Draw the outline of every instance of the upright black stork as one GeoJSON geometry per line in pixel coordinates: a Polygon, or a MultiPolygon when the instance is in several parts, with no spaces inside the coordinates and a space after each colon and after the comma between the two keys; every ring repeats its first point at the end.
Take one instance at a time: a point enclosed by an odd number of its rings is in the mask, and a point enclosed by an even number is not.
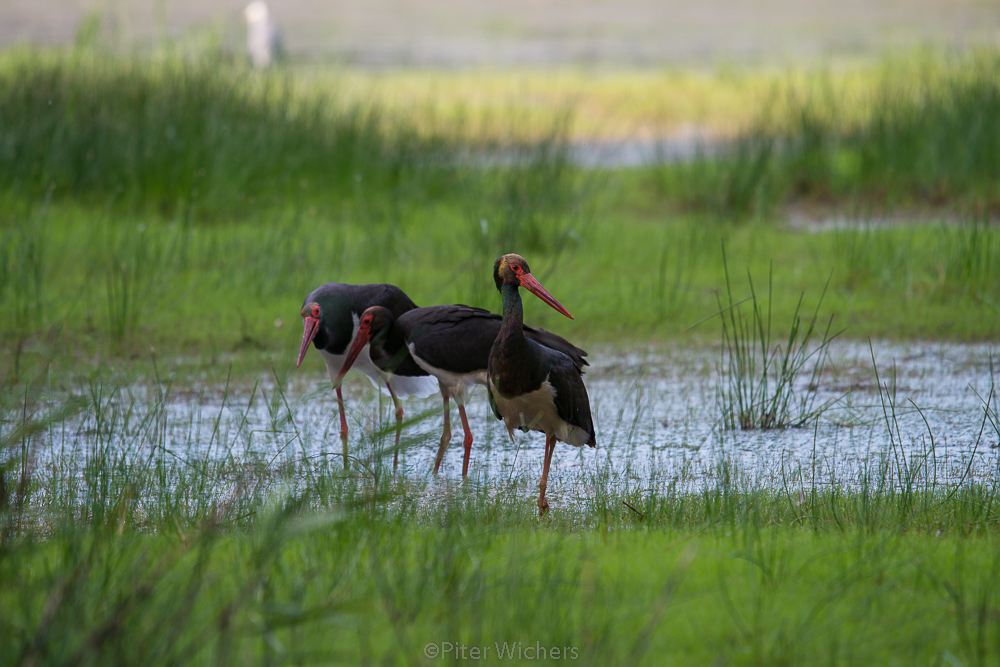
{"type": "Polygon", "coordinates": [[[582,369],[563,353],[538,344],[525,336],[522,330],[523,309],[518,287],[524,287],[560,313],[572,319],[572,315],[531,275],[527,262],[520,255],[508,254],[499,258],[494,265],[494,281],[502,296],[502,326],[489,353],[487,387],[491,406],[497,418],[504,421],[512,440],[514,429],[542,431],[546,436],[546,448],[538,504],[541,515],[549,509],[545,494],[548,475],[556,440],[579,446],[597,446],[588,394],[582,378],[582,369]]]}
{"type": "MultiPolygon", "coordinates": [[[[437,473],[451,438],[449,398],[455,398],[465,434],[464,442],[463,477],[467,476],[473,439],[465,409],[467,392],[477,384],[486,385],[488,361],[491,347],[501,329],[501,317],[486,310],[462,305],[444,305],[412,309],[396,317],[386,307],[372,306],[362,314],[358,331],[341,369],[341,374],[345,373],[367,344],[371,361],[394,379],[429,375],[437,378],[444,404],[444,428],[434,468],[437,473]]],[[[543,329],[523,327],[523,335],[542,346],[561,352],[580,370],[586,365],[586,353],[561,337],[543,329]]]]}
{"type": "MultiPolygon", "coordinates": [[[[301,310],[304,332],[296,366],[301,364],[311,342],[320,350],[336,392],[340,417],[344,464],[348,467],[347,435],[348,431],[341,388],[342,368],[348,347],[358,331],[361,315],[368,307],[376,305],[384,307],[397,316],[418,307],[399,287],[385,284],[353,285],[334,283],[327,283],[313,290],[305,299],[301,310]]],[[[394,383],[390,383],[390,377],[372,363],[367,350],[358,354],[355,368],[365,374],[377,389],[385,383],[385,390],[395,403],[397,423],[402,420],[402,408],[398,399],[413,394],[424,398],[438,391],[436,379],[429,377],[405,377],[394,383]]]]}

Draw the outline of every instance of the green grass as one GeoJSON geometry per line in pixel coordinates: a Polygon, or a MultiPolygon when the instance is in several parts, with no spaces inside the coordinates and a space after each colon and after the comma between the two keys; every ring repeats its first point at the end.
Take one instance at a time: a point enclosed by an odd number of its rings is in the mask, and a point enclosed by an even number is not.
{"type": "MultiPolygon", "coordinates": [[[[277,513],[256,530],[231,534],[211,529],[176,535],[87,540],[64,535],[37,549],[30,559],[5,559],[21,567],[3,572],[20,583],[4,615],[19,632],[4,636],[7,656],[43,664],[172,664],[298,664],[303,662],[407,664],[434,664],[423,651],[435,642],[447,660],[451,646],[490,647],[483,655],[496,664],[497,645],[569,649],[577,664],[651,664],[722,661],[739,664],[991,664],[998,654],[997,585],[1000,574],[995,537],[873,536],[854,531],[830,534],[782,529],[739,529],[735,531],[569,534],[557,529],[465,528],[460,523],[424,529],[394,517],[351,518],[325,512],[300,519],[277,513]]],[[[515,651],[516,664],[532,664],[534,655],[515,651]]]]}
{"type": "MultiPolygon", "coordinates": [[[[505,249],[518,248],[530,259],[537,276],[573,312],[577,322],[562,322],[555,313],[528,304],[528,319],[580,341],[649,338],[716,339],[718,319],[685,331],[718,309],[715,296],[726,284],[720,242],[725,241],[731,271],[762,276],[774,262],[772,312],[776,322],[790,321],[800,293],[815,299],[833,273],[821,316],[835,315],[834,328],[853,338],[875,337],[986,340],[997,336],[1000,278],[994,257],[1000,256],[1000,232],[979,222],[884,229],[864,227],[813,233],[791,232],[760,224],[737,226],[709,223],[695,215],[662,217],[605,207],[579,212],[545,208],[526,195],[509,196],[524,208],[506,207],[504,192],[492,207],[469,210],[445,203],[417,207],[374,197],[336,219],[295,209],[211,224],[109,213],[63,204],[34,208],[6,226],[0,260],[0,335],[13,364],[57,358],[146,355],[151,345],[162,355],[216,355],[259,351],[294,354],[301,332],[297,314],[304,294],[323,281],[388,282],[400,285],[420,304],[464,302],[497,310],[497,299],[490,275],[493,260],[505,249]]],[[[751,296],[744,281],[734,286],[734,301],[751,296]]]]}

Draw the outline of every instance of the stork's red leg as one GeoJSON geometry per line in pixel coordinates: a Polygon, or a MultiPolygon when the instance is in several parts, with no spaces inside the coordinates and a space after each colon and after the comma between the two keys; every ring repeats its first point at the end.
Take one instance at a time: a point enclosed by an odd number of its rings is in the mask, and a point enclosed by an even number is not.
{"type": "Polygon", "coordinates": [[[441,437],[439,449],[435,463],[434,470],[434,474],[437,475],[444,455],[450,443],[451,436],[450,423],[450,418],[449,395],[443,393],[444,419],[444,429],[441,437]]]}
{"type": "Polygon", "coordinates": [[[464,431],[464,444],[463,477],[467,477],[470,460],[473,437],[469,425],[465,409],[463,403],[459,402],[458,407],[464,431]]]}
{"type": "Polygon", "coordinates": [[[341,387],[337,385],[336,389],[336,393],[340,418],[341,428],[340,432],[342,441],[343,457],[344,468],[347,469],[349,467],[348,458],[348,449],[347,442],[348,430],[342,394],[341,387]]]}
{"type": "Polygon", "coordinates": [[[545,495],[547,484],[547,479],[550,467],[552,456],[556,442],[555,435],[546,435],[546,445],[542,478],[539,486],[540,492],[538,504],[540,516],[545,514],[549,507],[545,495]]]}
{"type": "Polygon", "coordinates": [[[388,379],[386,385],[394,403],[396,414],[396,428],[395,443],[393,465],[393,469],[396,470],[398,465],[398,459],[401,430],[401,424],[403,417],[403,410],[400,401],[394,392],[388,379]]]}

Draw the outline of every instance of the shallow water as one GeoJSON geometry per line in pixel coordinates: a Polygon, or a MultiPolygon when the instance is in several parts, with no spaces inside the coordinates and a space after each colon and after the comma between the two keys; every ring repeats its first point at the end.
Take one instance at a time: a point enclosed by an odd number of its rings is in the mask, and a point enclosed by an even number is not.
{"type": "MultiPolygon", "coordinates": [[[[817,384],[816,403],[832,402],[830,409],[811,427],[748,431],[722,429],[717,399],[719,351],[672,346],[593,350],[587,377],[599,447],[579,449],[560,443],[554,455],[548,493],[554,500],[592,497],[595,487],[695,491],[715,483],[724,465],[740,473],[738,483],[750,488],[804,489],[832,484],[855,485],[866,471],[870,474],[887,457],[904,466],[927,460],[920,477],[951,485],[962,479],[995,479],[998,469],[997,431],[984,419],[983,400],[991,391],[991,347],[984,345],[874,343],[874,352],[884,390],[880,397],[868,344],[838,341],[831,349],[832,363],[817,384]]],[[[340,463],[339,421],[328,379],[320,379],[318,359],[291,376],[283,397],[272,378],[263,379],[254,387],[230,388],[226,394],[218,387],[173,388],[156,412],[157,388],[138,382],[96,401],[105,409],[48,430],[36,442],[43,459],[90,456],[97,447],[143,459],[158,451],[178,460],[225,457],[276,463],[305,455],[316,464],[327,456],[340,463]]],[[[469,476],[478,483],[514,478],[533,484],[541,472],[544,442],[541,434],[515,434],[514,442],[489,412],[483,389],[477,389],[467,409],[474,441],[469,476]]],[[[377,452],[392,445],[390,403],[359,376],[346,384],[351,453],[365,470],[392,457],[377,452]]],[[[407,418],[424,413],[424,418],[405,426],[401,471],[413,479],[429,479],[441,431],[440,398],[406,400],[407,418]]],[[[452,405],[452,444],[440,469],[444,483],[461,479],[462,426],[452,405]]]]}

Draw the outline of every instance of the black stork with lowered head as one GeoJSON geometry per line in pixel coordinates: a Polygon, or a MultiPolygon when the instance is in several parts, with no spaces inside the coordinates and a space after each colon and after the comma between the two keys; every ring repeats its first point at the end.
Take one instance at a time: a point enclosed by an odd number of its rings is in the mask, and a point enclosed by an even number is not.
{"type": "MultiPolygon", "coordinates": [[[[385,284],[351,285],[338,283],[327,283],[313,290],[305,299],[301,310],[304,332],[296,366],[300,366],[311,342],[320,351],[336,392],[340,418],[344,465],[348,467],[347,437],[348,431],[341,388],[342,370],[348,348],[358,330],[362,312],[372,306],[381,306],[397,316],[418,307],[399,287],[385,284]]],[[[392,384],[389,376],[372,363],[367,350],[356,355],[355,368],[368,377],[377,390],[383,385],[395,404],[397,423],[401,422],[403,414],[399,399],[412,395],[423,397],[429,396],[438,390],[436,379],[429,377],[404,377],[392,384]]]]}
{"type": "MultiPolygon", "coordinates": [[[[473,439],[465,409],[467,393],[477,384],[486,385],[490,350],[501,329],[501,317],[486,310],[462,305],[445,305],[412,309],[396,316],[386,307],[373,306],[362,314],[357,334],[341,370],[343,375],[367,345],[372,363],[395,378],[431,375],[437,379],[444,402],[444,428],[434,467],[436,475],[451,438],[449,398],[455,398],[464,431],[463,477],[467,476],[473,439]]],[[[523,326],[523,335],[541,346],[558,351],[568,358],[579,371],[586,365],[586,353],[561,337],[543,329],[523,326]]]]}
{"type": "Polygon", "coordinates": [[[495,284],[502,297],[502,326],[489,353],[487,387],[491,406],[497,418],[504,421],[512,441],[514,429],[542,431],[547,437],[538,505],[540,514],[547,512],[548,504],[545,495],[550,464],[557,440],[576,446],[597,447],[588,394],[582,376],[582,369],[563,353],[538,344],[525,336],[523,330],[523,309],[518,287],[525,287],[554,309],[571,319],[572,315],[531,275],[527,262],[520,255],[508,254],[499,258],[494,265],[495,284]]]}

